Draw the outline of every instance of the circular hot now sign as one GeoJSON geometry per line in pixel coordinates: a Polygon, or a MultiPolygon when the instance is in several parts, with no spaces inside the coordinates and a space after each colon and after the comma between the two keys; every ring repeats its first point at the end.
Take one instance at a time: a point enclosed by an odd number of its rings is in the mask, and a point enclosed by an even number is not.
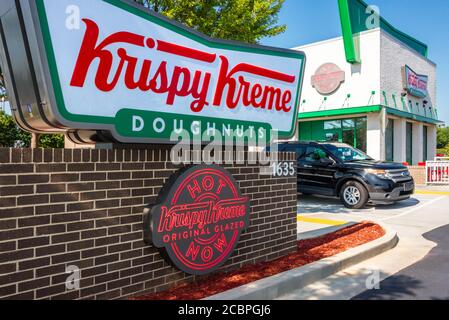
{"type": "Polygon", "coordinates": [[[204,275],[215,271],[226,262],[233,252],[239,240],[241,233],[248,227],[250,210],[249,198],[242,195],[236,182],[230,173],[223,168],[215,165],[199,165],[184,169],[173,176],[161,192],[157,204],[147,209],[148,217],[148,238],[154,246],[162,249],[165,256],[169,258],[174,265],[184,272],[195,275],[204,275]]]}
{"type": "Polygon", "coordinates": [[[339,89],[340,85],[345,81],[345,72],[339,68],[336,64],[332,63],[325,63],[318,68],[315,73],[312,77],[311,82],[313,87],[321,94],[325,95],[330,94],[334,92],[339,89]]]}

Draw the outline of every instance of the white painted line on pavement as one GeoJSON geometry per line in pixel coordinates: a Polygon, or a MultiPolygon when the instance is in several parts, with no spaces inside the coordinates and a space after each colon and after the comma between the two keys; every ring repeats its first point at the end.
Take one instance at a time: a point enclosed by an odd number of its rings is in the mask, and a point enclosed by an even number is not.
{"type": "Polygon", "coordinates": [[[409,214],[424,208],[436,202],[445,198],[447,197],[443,196],[442,196],[429,201],[428,201],[422,205],[414,208],[403,213],[389,217],[378,219],[381,221],[385,221],[390,220],[396,218],[402,217],[409,214]]]}

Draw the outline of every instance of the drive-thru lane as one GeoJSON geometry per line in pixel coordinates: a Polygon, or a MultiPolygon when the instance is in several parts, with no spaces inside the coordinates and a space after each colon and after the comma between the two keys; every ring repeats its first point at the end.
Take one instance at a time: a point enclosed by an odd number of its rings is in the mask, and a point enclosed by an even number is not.
{"type": "Polygon", "coordinates": [[[381,282],[379,288],[375,290],[368,290],[356,296],[352,299],[373,300],[422,299],[429,300],[427,299],[449,300],[449,224],[424,234],[424,238],[437,244],[424,259],[402,270],[381,282]]]}
{"type": "MultiPolygon", "coordinates": [[[[416,195],[411,199],[394,205],[370,207],[365,210],[352,211],[341,206],[338,200],[318,197],[309,197],[299,196],[299,216],[322,220],[333,220],[351,222],[367,220],[378,222],[395,229],[398,233],[400,240],[397,247],[376,257],[363,262],[282,298],[287,299],[329,299],[376,298],[392,299],[397,298],[413,299],[417,298],[430,299],[443,299],[449,297],[449,290],[444,291],[444,287],[449,287],[449,263],[448,246],[440,244],[440,242],[449,243],[449,196],[441,195],[416,195]],[[380,290],[365,292],[380,280],[380,290]],[[389,278],[396,275],[398,278],[389,278]]],[[[299,221],[299,231],[303,223],[299,221]]]]}

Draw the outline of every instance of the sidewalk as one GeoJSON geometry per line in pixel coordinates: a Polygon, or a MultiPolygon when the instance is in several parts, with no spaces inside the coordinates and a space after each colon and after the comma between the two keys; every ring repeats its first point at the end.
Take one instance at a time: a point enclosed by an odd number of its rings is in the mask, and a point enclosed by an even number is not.
{"type": "Polygon", "coordinates": [[[382,237],[367,243],[360,245],[326,258],[309,263],[297,268],[274,275],[270,277],[261,279],[250,283],[218,294],[204,299],[206,300],[272,300],[287,296],[294,293],[318,281],[322,281],[326,278],[347,268],[374,257],[387,251],[395,247],[398,241],[397,233],[384,225],[379,225],[385,230],[386,234],[382,237]]]}
{"type": "MultiPolygon", "coordinates": [[[[400,241],[395,248],[382,254],[352,266],[332,275],[327,278],[281,296],[277,299],[322,300],[348,300],[367,290],[367,279],[374,279],[382,281],[417,263],[427,256],[437,245],[434,241],[427,239],[427,233],[447,225],[449,221],[447,210],[449,203],[449,196],[438,196],[430,197],[426,195],[418,198],[420,202],[416,205],[409,207],[405,206],[403,212],[397,212],[393,208],[390,212],[388,207],[384,209],[384,213],[379,214],[377,210],[359,218],[382,222],[397,231],[400,241]]],[[[403,289],[405,293],[414,282],[404,282],[403,289]]],[[[352,215],[338,218],[351,220],[352,215]]],[[[430,280],[433,274],[428,274],[430,280]]]]}

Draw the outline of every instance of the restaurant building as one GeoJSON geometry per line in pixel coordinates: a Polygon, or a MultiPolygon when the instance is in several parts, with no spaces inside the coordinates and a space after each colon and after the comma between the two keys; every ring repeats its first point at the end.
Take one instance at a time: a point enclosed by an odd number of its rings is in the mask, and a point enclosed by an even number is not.
{"type": "Polygon", "coordinates": [[[436,134],[438,121],[436,80],[436,64],[427,57],[428,49],[426,45],[396,29],[387,22],[368,6],[359,0],[339,0],[343,32],[342,37],[301,46],[294,49],[305,52],[307,60],[302,98],[300,103],[297,138],[301,140],[336,141],[347,143],[368,153],[372,157],[379,160],[393,161],[413,165],[436,157],[436,134]]]}

